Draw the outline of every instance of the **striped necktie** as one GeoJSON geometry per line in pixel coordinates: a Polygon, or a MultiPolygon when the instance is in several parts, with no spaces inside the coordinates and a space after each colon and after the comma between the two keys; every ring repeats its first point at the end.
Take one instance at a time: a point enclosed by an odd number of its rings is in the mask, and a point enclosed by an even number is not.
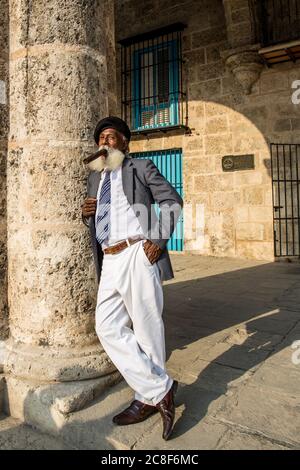
{"type": "Polygon", "coordinates": [[[96,238],[100,244],[109,236],[110,228],[110,218],[111,192],[110,171],[106,169],[104,181],[101,188],[100,195],[98,201],[99,207],[98,207],[96,223],[96,238]]]}

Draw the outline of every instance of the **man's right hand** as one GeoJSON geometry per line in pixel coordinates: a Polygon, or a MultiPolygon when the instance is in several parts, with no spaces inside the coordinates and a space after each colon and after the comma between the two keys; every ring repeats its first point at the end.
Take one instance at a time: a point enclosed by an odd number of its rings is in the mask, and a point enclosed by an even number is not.
{"type": "Polygon", "coordinates": [[[89,217],[95,215],[96,211],[97,199],[95,198],[86,198],[84,202],[81,207],[82,209],[82,216],[85,217],[89,217]]]}

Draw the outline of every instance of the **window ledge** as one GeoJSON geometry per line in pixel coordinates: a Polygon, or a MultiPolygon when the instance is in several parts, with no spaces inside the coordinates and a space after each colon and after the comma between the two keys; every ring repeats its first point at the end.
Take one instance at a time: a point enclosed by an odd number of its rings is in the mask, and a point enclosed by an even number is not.
{"type": "Polygon", "coordinates": [[[131,130],[131,135],[133,136],[144,135],[161,133],[165,134],[175,130],[180,130],[184,132],[186,134],[190,134],[191,132],[190,128],[188,126],[182,125],[174,125],[172,126],[164,126],[155,128],[135,129],[131,130]]]}

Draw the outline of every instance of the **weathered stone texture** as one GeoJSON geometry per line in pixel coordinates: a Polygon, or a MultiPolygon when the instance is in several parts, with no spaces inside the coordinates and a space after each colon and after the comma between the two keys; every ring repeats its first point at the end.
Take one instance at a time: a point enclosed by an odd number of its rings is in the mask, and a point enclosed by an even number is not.
{"type": "Polygon", "coordinates": [[[77,223],[81,222],[81,214],[79,208],[85,195],[86,177],[86,170],[81,161],[81,155],[86,154],[88,147],[84,143],[66,147],[61,144],[45,147],[40,143],[20,147],[10,151],[8,170],[13,186],[8,188],[10,210],[8,216],[8,223],[20,224],[20,229],[24,229],[23,224],[42,223],[46,225],[54,223],[59,224],[77,223]],[[15,191],[14,187],[20,187],[22,191],[15,191]]]}
{"type": "Polygon", "coordinates": [[[251,20],[250,5],[248,0],[239,0],[238,2],[235,0],[223,0],[224,9],[226,17],[228,40],[231,47],[235,47],[247,45],[251,44],[254,39],[253,27],[251,24],[251,20]]]}
{"type": "Polygon", "coordinates": [[[0,42],[1,46],[0,51],[0,93],[1,97],[0,102],[0,340],[8,336],[8,317],[7,294],[7,247],[6,202],[7,198],[6,189],[6,171],[7,149],[7,142],[9,126],[8,107],[9,86],[8,77],[8,42],[9,38],[8,33],[8,0],[0,0],[0,10],[1,14],[0,21],[0,42]]]}
{"type": "Polygon", "coordinates": [[[88,252],[89,248],[86,238],[81,229],[70,228],[68,232],[58,226],[53,233],[55,225],[50,223],[47,229],[32,229],[25,225],[23,229],[17,228],[9,232],[9,248],[14,246],[14,252],[10,256],[10,298],[15,300],[10,302],[11,328],[11,334],[17,340],[25,343],[55,346],[70,346],[87,345],[95,342],[94,323],[94,300],[95,292],[93,279],[86,271],[92,261],[89,257],[83,257],[81,253],[88,252]],[[84,283],[82,277],[86,272],[86,278],[84,283]]]}
{"type": "Polygon", "coordinates": [[[94,329],[94,315],[97,290],[88,231],[81,221],[81,205],[85,197],[87,171],[82,162],[84,156],[94,150],[93,131],[97,120],[108,113],[108,94],[113,92],[114,56],[113,5],[111,0],[99,1],[27,2],[12,0],[10,4],[11,40],[10,63],[11,94],[10,103],[10,138],[7,170],[8,180],[8,270],[11,340],[7,371],[19,376],[44,380],[75,380],[99,376],[111,372],[113,367],[100,345],[94,329]],[[111,48],[109,74],[107,63],[107,48],[111,48]]]}
{"type": "Polygon", "coordinates": [[[48,1],[38,0],[31,2],[20,0],[10,0],[10,15],[11,29],[14,34],[11,37],[11,53],[22,47],[55,43],[71,44],[91,47],[97,50],[106,45],[107,38],[107,18],[111,13],[110,0],[77,0],[70,2],[67,0],[52,0],[48,1]]]}
{"type": "Polygon", "coordinates": [[[7,56],[8,52],[9,37],[8,33],[9,15],[9,0],[0,0],[0,10],[1,14],[0,21],[0,42],[1,46],[0,53],[0,63],[4,58],[4,56],[7,56]]]}
{"type": "Polygon", "coordinates": [[[1,92],[0,111],[0,149],[4,149],[7,144],[7,139],[9,126],[8,105],[8,96],[9,92],[8,79],[8,56],[0,53],[0,75],[1,87],[4,97],[1,92]]]}
{"type": "Polygon", "coordinates": [[[106,69],[105,57],[96,58],[83,51],[72,51],[68,54],[63,50],[57,52],[51,51],[27,58],[21,58],[11,62],[11,75],[19,78],[13,81],[11,92],[16,99],[11,102],[11,140],[22,139],[28,137],[46,140],[56,140],[59,134],[60,140],[79,139],[92,139],[93,130],[99,116],[99,110],[107,108],[106,69]]]}

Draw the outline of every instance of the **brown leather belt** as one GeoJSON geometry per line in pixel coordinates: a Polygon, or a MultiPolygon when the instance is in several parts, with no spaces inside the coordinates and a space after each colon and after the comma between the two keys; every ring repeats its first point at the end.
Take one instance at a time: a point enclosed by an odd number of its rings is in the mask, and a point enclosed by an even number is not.
{"type": "Polygon", "coordinates": [[[117,244],[110,247],[106,248],[103,250],[104,254],[116,254],[120,252],[131,245],[143,239],[142,237],[138,238],[129,238],[117,244]]]}

